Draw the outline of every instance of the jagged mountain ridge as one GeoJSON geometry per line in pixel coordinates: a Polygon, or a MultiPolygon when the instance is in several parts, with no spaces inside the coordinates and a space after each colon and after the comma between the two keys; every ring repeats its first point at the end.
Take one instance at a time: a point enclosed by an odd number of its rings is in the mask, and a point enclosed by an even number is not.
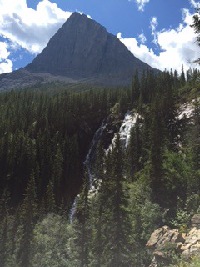
{"type": "Polygon", "coordinates": [[[15,75],[11,74],[7,74],[3,76],[0,75],[0,87],[5,89],[7,85],[9,87],[18,85],[27,86],[27,74],[29,77],[30,85],[34,85],[34,83],[45,83],[54,80],[61,80],[67,83],[89,83],[105,85],[129,85],[136,68],[140,74],[147,69],[152,69],[150,66],[135,57],[117,37],[110,33],[100,24],[83,14],[73,13],[70,17],[50,40],[47,45],[39,55],[29,64],[23,69],[15,71],[15,75]]]}

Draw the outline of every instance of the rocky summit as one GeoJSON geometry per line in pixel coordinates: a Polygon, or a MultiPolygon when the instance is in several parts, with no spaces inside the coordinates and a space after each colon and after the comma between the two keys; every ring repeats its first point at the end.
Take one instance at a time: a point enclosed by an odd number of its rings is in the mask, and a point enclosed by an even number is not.
{"type": "Polygon", "coordinates": [[[105,28],[98,23],[84,15],[77,13],[73,13],[70,17],[50,40],[46,48],[34,59],[32,63],[28,65],[26,69],[32,72],[42,72],[66,76],[78,79],[83,78],[95,79],[103,81],[110,78],[119,82],[126,83],[126,78],[129,82],[136,68],[140,71],[148,68],[149,66],[133,56],[131,52],[120,42],[117,37],[107,32],[105,28]]]}
{"type": "Polygon", "coordinates": [[[27,86],[27,74],[29,77],[31,87],[34,83],[45,83],[54,80],[61,80],[67,83],[73,82],[87,83],[91,83],[99,85],[129,85],[136,69],[140,75],[144,70],[153,69],[148,65],[135,57],[117,37],[107,32],[107,30],[100,24],[83,14],[73,13],[70,17],[50,40],[47,45],[40,54],[36,56],[32,63],[28,64],[24,69],[17,71],[17,75],[7,74],[1,77],[0,74],[0,88],[12,87],[18,85],[27,86]]]}

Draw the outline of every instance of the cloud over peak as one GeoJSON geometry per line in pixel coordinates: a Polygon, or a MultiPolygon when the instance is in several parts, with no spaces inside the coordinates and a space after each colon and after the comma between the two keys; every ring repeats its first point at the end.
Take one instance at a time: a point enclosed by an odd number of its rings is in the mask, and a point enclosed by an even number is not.
{"type": "Polygon", "coordinates": [[[0,0],[0,35],[8,39],[12,42],[17,44],[23,48],[27,49],[31,53],[39,53],[44,47],[47,43],[50,38],[61,26],[71,14],[70,12],[66,12],[58,8],[57,4],[51,2],[47,0],[44,0],[38,3],[36,10],[27,7],[26,0],[0,0]]]}
{"type": "Polygon", "coordinates": [[[138,37],[140,41],[142,44],[146,43],[147,39],[145,35],[143,34],[145,33],[142,33],[138,35],[138,37]]]}
{"type": "Polygon", "coordinates": [[[7,43],[1,42],[0,43],[0,73],[9,72],[13,71],[12,70],[12,62],[8,57],[10,53],[8,51],[8,47],[7,43]]]}
{"type": "MultiPolygon", "coordinates": [[[[12,71],[12,64],[11,57],[13,51],[18,51],[19,48],[23,48],[32,54],[40,53],[49,40],[62,25],[70,16],[71,12],[65,11],[59,8],[56,3],[54,3],[49,0],[40,0],[35,10],[27,6],[27,0],[0,0],[0,73],[12,71]]],[[[176,28],[172,29],[171,28],[158,31],[159,22],[156,16],[152,17],[149,23],[152,39],[148,41],[156,44],[156,48],[159,53],[155,53],[153,49],[149,48],[148,45],[147,39],[143,32],[136,37],[138,38],[124,38],[120,32],[117,36],[127,47],[134,55],[150,65],[159,69],[172,68],[179,70],[183,64],[185,69],[198,66],[190,63],[199,57],[199,48],[196,42],[196,36],[193,29],[189,26],[192,24],[192,15],[188,9],[182,9],[182,21],[176,28]]],[[[145,5],[151,1],[149,0],[127,0],[136,2],[139,11],[144,11],[145,5]]],[[[199,6],[198,0],[188,0],[193,8],[195,8],[199,6]]]]}
{"type": "Polygon", "coordinates": [[[139,58],[153,67],[163,70],[172,68],[181,71],[182,64],[185,69],[197,67],[197,65],[192,63],[192,62],[199,57],[199,48],[196,42],[196,36],[193,30],[190,25],[192,24],[192,15],[188,9],[182,9],[182,23],[179,24],[177,28],[173,29],[164,29],[160,31],[157,31],[158,22],[156,17],[153,17],[150,22],[150,26],[152,33],[153,42],[157,45],[160,51],[157,55],[153,50],[148,48],[145,44],[139,44],[136,38],[119,38],[135,56],[139,58]]]}

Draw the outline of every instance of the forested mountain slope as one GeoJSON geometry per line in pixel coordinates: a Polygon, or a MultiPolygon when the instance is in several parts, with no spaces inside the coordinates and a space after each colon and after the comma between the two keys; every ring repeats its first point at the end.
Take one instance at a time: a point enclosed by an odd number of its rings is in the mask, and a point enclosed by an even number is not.
{"type": "Polygon", "coordinates": [[[143,72],[142,79],[136,71],[130,88],[105,90],[95,88],[82,91],[73,91],[66,88],[45,89],[41,87],[30,90],[14,91],[0,94],[0,184],[0,212],[1,216],[0,227],[0,267],[65,266],[133,266],[140,267],[149,265],[151,260],[147,251],[145,245],[153,230],[164,224],[177,227],[186,227],[192,215],[200,210],[200,175],[199,171],[200,151],[199,129],[200,125],[200,109],[199,99],[200,95],[199,72],[195,69],[177,76],[177,72],[164,72],[157,75],[151,71],[143,72]],[[107,129],[98,141],[92,161],[93,185],[89,181],[89,173],[84,163],[95,133],[101,126],[106,121],[107,129]],[[127,148],[123,146],[117,133],[128,109],[130,115],[139,114],[132,127],[127,148]],[[71,207],[78,192],[73,220],[70,220],[71,207]],[[184,115],[185,103],[190,106],[190,115],[184,115]],[[106,151],[115,133],[112,149],[106,151]]]}

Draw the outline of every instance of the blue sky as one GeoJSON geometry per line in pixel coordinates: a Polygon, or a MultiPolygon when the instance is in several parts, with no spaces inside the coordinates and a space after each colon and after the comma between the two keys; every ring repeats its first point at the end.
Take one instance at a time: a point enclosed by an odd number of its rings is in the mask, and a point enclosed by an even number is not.
{"type": "Polygon", "coordinates": [[[197,0],[50,0],[0,0],[0,73],[7,72],[26,66],[46,45],[48,41],[70,16],[73,11],[82,12],[90,16],[95,20],[107,28],[107,30],[117,36],[135,56],[152,66],[162,70],[172,68],[180,71],[183,63],[185,69],[198,66],[190,62],[199,57],[200,49],[195,42],[196,37],[190,25],[192,22],[192,17],[198,4],[197,0]]]}

